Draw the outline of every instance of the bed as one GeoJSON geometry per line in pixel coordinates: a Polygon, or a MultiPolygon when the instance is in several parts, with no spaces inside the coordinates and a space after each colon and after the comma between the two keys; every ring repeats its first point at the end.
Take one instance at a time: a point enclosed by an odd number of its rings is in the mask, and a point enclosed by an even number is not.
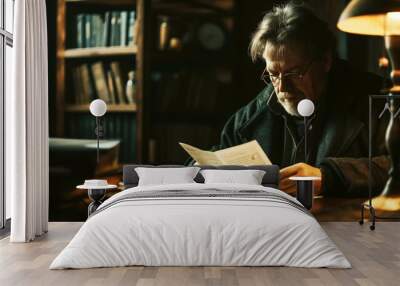
{"type": "MultiPolygon", "coordinates": [[[[123,180],[127,189],[106,200],[84,224],[72,240],[52,262],[50,269],[109,267],[137,265],[152,266],[276,266],[350,268],[350,264],[343,254],[330,239],[313,216],[294,198],[278,190],[279,170],[277,166],[254,166],[250,167],[236,166],[199,166],[200,170],[220,169],[241,170],[256,169],[265,171],[260,185],[229,183],[204,183],[203,175],[199,172],[194,179],[193,183],[165,184],[138,186],[139,177],[135,170],[143,165],[124,165],[123,180]]],[[[162,166],[168,168],[183,166],[162,166]]]]}

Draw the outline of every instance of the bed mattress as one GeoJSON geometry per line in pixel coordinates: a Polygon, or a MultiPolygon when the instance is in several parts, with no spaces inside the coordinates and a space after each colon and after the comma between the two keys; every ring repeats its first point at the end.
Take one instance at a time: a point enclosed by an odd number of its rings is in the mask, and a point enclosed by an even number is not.
{"type": "Polygon", "coordinates": [[[343,254],[330,239],[313,216],[294,198],[276,189],[260,186],[232,184],[194,184],[183,184],[135,187],[117,194],[105,201],[98,209],[84,224],[72,240],[50,265],[50,269],[110,267],[135,265],[154,266],[277,266],[351,268],[350,264],[343,254]]]}

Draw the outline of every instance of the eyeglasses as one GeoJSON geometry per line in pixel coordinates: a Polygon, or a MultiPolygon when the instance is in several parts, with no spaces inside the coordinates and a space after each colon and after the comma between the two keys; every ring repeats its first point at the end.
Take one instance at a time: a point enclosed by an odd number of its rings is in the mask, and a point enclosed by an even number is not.
{"type": "Polygon", "coordinates": [[[269,73],[265,68],[261,76],[261,80],[268,84],[272,83],[274,85],[278,84],[283,78],[285,78],[291,82],[296,83],[298,83],[302,81],[302,80],[309,70],[313,62],[314,61],[310,61],[301,72],[289,72],[284,74],[276,75],[269,73]]]}

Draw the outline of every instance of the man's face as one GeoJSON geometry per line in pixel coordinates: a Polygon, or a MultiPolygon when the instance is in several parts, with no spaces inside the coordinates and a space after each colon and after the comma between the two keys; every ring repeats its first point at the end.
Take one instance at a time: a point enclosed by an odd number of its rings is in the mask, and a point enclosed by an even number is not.
{"type": "Polygon", "coordinates": [[[320,96],[324,89],[328,72],[331,65],[331,57],[329,56],[324,60],[313,60],[303,56],[298,50],[283,46],[276,46],[267,44],[263,56],[266,62],[266,71],[273,77],[272,82],[279,102],[290,115],[299,116],[297,109],[297,104],[303,99],[309,99],[315,102],[320,96]]]}

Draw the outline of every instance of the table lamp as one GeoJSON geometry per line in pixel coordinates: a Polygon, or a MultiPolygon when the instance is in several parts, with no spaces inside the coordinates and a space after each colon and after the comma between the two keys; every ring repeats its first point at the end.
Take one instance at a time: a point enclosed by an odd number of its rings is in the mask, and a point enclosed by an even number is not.
{"type": "Polygon", "coordinates": [[[92,101],[89,108],[92,115],[95,116],[96,120],[96,127],[95,132],[97,139],[97,163],[99,163],[99,141],[100,137],[103,137],[104,133],[104,129],[101,123],[100,118],[105,114],[107,110],[107,106],[105,102],[101,99],[97,99],[92,101]]]}
{"type": "Polygon", "coordinates": [[[311,116],[314,112],[315,108],[313,103],[311,100],[307,99],[302,99],[298,104],[297,108],[298,112],[304,119],[304,159],[306,164],[307,162],[307,149],[308,125],[307,118],[311,116]]]}
{"type": "Polygon", "coordinates": [[[390,90],[388,95],[385,96],[388,100],[390,112],[390,120],[386,130],[385,142],[388,153],[391,160],[391,167],[389,171],[389,177],[383,190],[380,196],[374,199],[372,204],[376,209],[385,210],[400,210],[400,116],[396,116],[396,111],[399,107],[400,93],[400,0],[352,0],[346,7],[342,13],[338,21],[337,26],[342,31],[356,34],[382,36],[384,37],[385,47],[388,53],[392,70],[391,75],[393,86],[390,90]]]}
{"type": "MultiPolygon", "coordinates": [[[[321,180],[321,177],[307,176],[291,176],[289,179],[293,181],[296,181],[297,187],[296,197],[298,201],[302,203],[304,207],[310,210],[313,204],[314,190],[314,181],[321,180]]],[[[304,118],[304,160],[307,164],[308,151],[307,153],[307,145],[308,145],[307,141],[309,126],[308,118],[313,114],[315,109],[314,104],[311,100],[307,99],[303,99],[298,103],[297,108],[298,113],[304,118]]]]}

